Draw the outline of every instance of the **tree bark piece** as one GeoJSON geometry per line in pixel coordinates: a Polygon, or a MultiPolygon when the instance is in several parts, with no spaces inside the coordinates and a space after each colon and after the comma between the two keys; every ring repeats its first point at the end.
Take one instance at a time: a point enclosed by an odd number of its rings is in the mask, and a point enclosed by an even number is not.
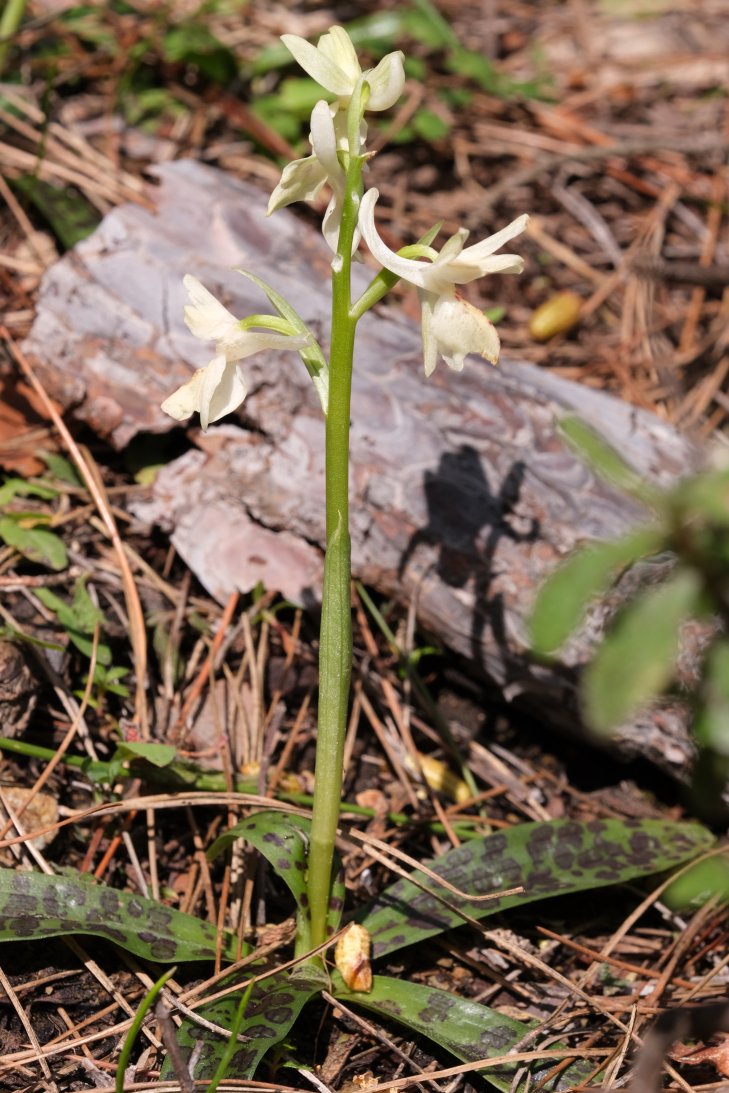
{"type": "MultiPolygon", "coordinates": [[[[618,536],[645,516],[638,505],[597,478],[565,445],[555,425],[564,412],[577,412],[650,481],[666,485],[695,465],[691,447],[665,423],[600,392],[565,381],[527,364],[505,360],[497,370],[472,357],[460,376],[442,366],[428,382],[424,378],[419,330],[385,309],[360,323],[353,388],[352,471],[353,572],[389,597],[416,601],[420,625],[469,661],[473,670],[551,726],[580,730],[575,682],[600,627],[599,618],[550,666],[530,658],[525,629],[536,589],[561,559],[584,541],[618,536]]],[[[183,274],[195,274],[239,316],[269,309],[256,288],[230,267],[243,266],[274,285],[324,341],[328,335],[328,252],[318,233],[285,211],[265,221],[265,195],[212,169],[187,161],[160,167],[156,215],[132,204],[112,211],[94,235],[50,270],[43,283],[37,319],[26,345],[52,395],[119,448],[140,431],[163,433],[174,425],[158,408],[161,401],[211,355],[183,326],[183,274]]],[[[138,517],[166,526],[177,549],[212,595],[223,601],[233,589],[250,590],[258,581],[306,604],[318,601],[324,522],[323,425],[316,395],[297,355],[266,354],[243,362],[251,391],[235,424],[214,425],[205,436],[190,427],[196,446],[162,470],[148,499],[135,506],[138,517]]],[[[691,755],[685,710],[669,703],[624,727],[615,742],[622,755],[643,754],[680,777],[691,755]]],[[[368,284],[371,273],[356,269],[357,290],[368,284]]]]}

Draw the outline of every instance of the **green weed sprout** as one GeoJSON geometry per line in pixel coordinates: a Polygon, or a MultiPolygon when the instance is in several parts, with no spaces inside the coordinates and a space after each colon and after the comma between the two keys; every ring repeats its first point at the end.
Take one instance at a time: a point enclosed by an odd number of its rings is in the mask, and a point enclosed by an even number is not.
{"type": "Polygon", "coordinates": [[[363,72],[350,38],[343,28],[334,26],[314,45],[292,34],[281,39],[296,61],[335,101],[318,100],[311,114],[311,155],[288,164],[271,197],[268,214],[294,202],[312,200],[326,184],[332,195],[323,218],[323,235],[333,254],[330,348],[329,359],[301,317],[268,284],[240,270],[262,288],[277,314],[236,318],[192,276],[184,278],[189,297],[184,318],[193,334],[216,345],[214,358],[162,404],[165,411],[179,421],[198,411],[203,429],[238,408],[246,396],[246,383],[239,364],[248,356],[267,349],[298,351],[314,384],[326,422],[326,549],[320,641],[320,671],[314,804],[307,865],[307,890],[311,921],[309,940],[314,948],[326,942],[334,844],[341,799],[343,755],[352,659],[349,509],[349,445],[351,382],[357,321],[401,278],[416,287],[421,301],[425,374],[429,377],[441,356],[452,370],[462,370],[466,354],[474,352],[496,365],[500,341],[493,325],[482,312],[459,297],[456,287],[490,273],[521,273],[524,261],[516,255],[494,253],[524,230],[529,217],[522,215],[495,235],[466,248],[467,230],[459,229],[439,251],[432,247],[437,227],[416,244],[395,253],[380,239],[374,222],[378,190],[364,192],[363,173],[368,160],[366,112],[388,110],[404,91],[403,53],[388,53],[375,68],[363,72]],[[382,268],[359,299],[351,301],[351,262],[362,238],[382,268]]]}
{"type": "Polygon", "coordinates": [[[0,79],[3,74],[8,51],[11,42],[21,23],[26,8],[26,0],[7,0],[0,18],[0,79]]]}
{"type": "Polygon", "coordinates": [[[607,736],[641,710],[680,684],[681,635],[687,623],[696,619],[703,631],[693,639],[692,688],[682,693],[689,710],[697,758],[692,774],[691,804],[707,820],[726,816],[726,792],[729,785],[729,493],[729,470],[725,456],[718,458],[715,465],[664,490],[649,486],[618,454],[577,418],[565,418],[561,427],[569,442],[601,476],[645,505],[653,517],[616,540],[592,544],[574,553],[550,576],[538,594],[531,621],[532,649],[546,657],[560,648],[583,621],[591,603],[608,594],[621,576],[641,562],[644,577],[633,582],[637,589],[615,613],[581,680],[581,701],[586,723],[597,734],[607,736]],[[657,583],[651,569],[658,569],[663,578],[657,583]]]}

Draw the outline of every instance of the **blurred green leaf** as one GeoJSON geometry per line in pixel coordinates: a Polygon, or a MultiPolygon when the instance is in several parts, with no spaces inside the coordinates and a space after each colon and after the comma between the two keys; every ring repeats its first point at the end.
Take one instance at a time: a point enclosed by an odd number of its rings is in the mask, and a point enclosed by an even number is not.
{"type": "Polygon", "coordinates": [[[50,500],[58,496],[58,490],[48,485],[19,478],[7,478],[0,488],[0,507],[4,507],[17,497],[25,497],[34,496],[44,500],[50,500]]]}
{"type": "Polygon", "coordinates": [[[187,112],[187,108],[183,106],[167,88],[140,88],[128,87],[123,97],[124,118],[130,125],[137,126],[145,130],[154,129],[161,117],[179,118],[187,112]]]}
{"type": "Polygon", "coordinates": [[[35,527],[24,527],[10,516],[0,517],[0,539],[31,561],[57,571],[61,571],[68,567],[68,557],[64,543],[57,535],[47,529],[35,527]]]}
{"type": "Polygon", "coordinates": [[[312,111],[317,102],[324,97],[332,97],[324,94],[321,86],[312,79],[306,76],[298,77],[292,76],[284,79],[278,87],[276,97],[280,109],[301,119],[309,120],[312,111]]]}
{"type": "Polygon", "coordinates": [[[672,679],[679,641],[679,628],[686,619],[702,611],[700,578],[696,572],[682,568],[665,584],[645,591],[621,613],[600,646],[594,658],[585,670],[582,694],[587,721],[597,732],[606,732],[620,725],[633,713],[663,692],[672,679]]]}
{"type": "Polygon", "coordinates": [[[680,913],[693,911],[701,907],[714,897],[724,903],[729,902],[729,858],[724,855],[709,858],[697,863],[677,877],[664,891],[661,900],[670,910],[680,913]]]}
{"type": "Polygon", "coordinates": [[[36,177],[27,176],[14,180],[13,185],[40,214],[63,247],[69,250],[92,233],[100,223],[101,215],[88,201],[83,194],[72,186],[58,187],[36,177]]]}
{"type": "Polygon", "coordinates": [[[725,531],[729,525],[729,470],[723,469],[715,472],[705,472],[680,482],[670,493],[673,512],[686,512],[691,520],[700,519],[725,531]]]}
{"type": "Polygon", "coordinates": [[[664,535],[659,527],[650,527],[638,530],[616,541],[594,544],[573,555],[552,574],[539,591],[530,624],[532,646],[537,653],[548,654],[559,649],[582,620],[591,601],[609,590],[617,570],[624,568],[643,556],[660,551],[663,545],[664,535]]]}
{"type": "Polygon", "coordinates": [[[695,736],[700,745],[729,758],[729,639],[722,637],[714,641],[706,657],[702,690],[702,701],[694,727],[695,736]]]}
{"type": "Polygon", "coordinates": [[[42,451],[37,453],[39,458],[44,462],[52,478],[71,486],[78,487],[83,487],[83,483],[73,463],[65,457],[55,452],[44,452],[42,451]]]}
{"type": "Polygon", "coordinates": [[[642,478],[597,432],[576,416],[569,415],[562,418],[559,423],[559,428],[572,448],[603,478],[612,484],[646,502],[655,501],[658,496],[657,491],[648,485],[642,478]]]}
{"type": "Polygon", "coordinates": [[[124,741],[117,744],[116,755],[121,759],[141,759],[159,768],[167,767],[176,759],[177,751],[176,746],[157,743],[124,741]]]}
{"type": "MultiPolygon", "coordinates": [[[[35,590],[37,596],[55,615],[71,641],[86,657],[91,658],[93,650],[93,639],[88,636],[93,634],[96,623],[103,627],[103,615],[91,598],[85,586],[85,580],[81,580],[76,583],[72,604],[68,603],[49,588],[42,587],[35,590]]],[[[108,668],[112,662],[112,653],[109,646],[100,641],[96,651],[97,663],[108,668]]]]}
{"type": "Polygon", "coordinates": [[[425,109],[420,109],[415,114],[412,120],[412,126],[417,135],[428,142],[436,141],[445,137],[450,130],[449,125],[440,117],[432,111],[425,109]]]}
{"type": "Polygon", "coordinates": [[[222,86],[226,85],[234,80],[238,72],[238,65],[235,55],[201,22],[193,21],[176,26],[166,32],[162,41],[162,53],[167,62],[188,64],[197,68],[208,79],[222,86]]]}

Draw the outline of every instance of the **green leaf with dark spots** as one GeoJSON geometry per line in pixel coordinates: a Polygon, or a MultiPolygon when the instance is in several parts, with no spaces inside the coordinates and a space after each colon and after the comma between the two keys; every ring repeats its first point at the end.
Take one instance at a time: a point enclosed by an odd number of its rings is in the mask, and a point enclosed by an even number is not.
{"type": "MultiPolygon", "coordinates": [[[[297,939],[297,954],[311,949],[310,922],[306,881],[306,862],[312,821],[308,817],[294,816],[284,812],[271,809],[255,813],[218,837],[208,851],[207,856],[211,860],[236,839],[244,839],[257,849],[267,860],[275,872],[288,887],[296,903],[297,939]]],[[[330,934],[338,929],[344,904],[345,889],[341,866],[337,858],[334,867],[334,877],[328,920],[330,934]]]]}
{"type": "MultiPolygon", "coordinates": [[[[590,891],[673,868],[699,855],[713,843],[713,835],[701,826],[660,820],[610,820],[580,821],[566,820],[520,824],[488,836],[480,841],[472,840],[425,864],[460,890],[477,895],[523,886],[523,893],[480,902],[464,899],[441,887],[438,894],[455,908],[462,908],[468,916],[479,920],[504,909],[546,898],[585,890],[590,891]]],[[[371,933],[374,958],[382,956],[459,925],[464,919],[431,894],[435,884],[423,874],[414,874],[428,891],[403,878],[389,887],[357,918],[371,933]]]]}
{"type": "MultiPolygon", "coordinates": [[[[214,959],[218,948],[218,932],[216,926],[142,896],[116,890],[83,878],[19,872],[0,868],[0,941],[43,940],[53,936],[94,935],[115,943],[137,956],[155,962],[175,963],[214,959]]],[[[223,940],[223,952],[226,959],[236,960],[236,938],[226,936],[223,940]]]]}
{"type": "MultiPolygon", "coordinates": [[[[446,991],[415,982],[381,976],[374,976],[372,991],[367,993],[349,991],[344,985],[339,974],[333,976],[333,994],[343,1001],[361,1006],[382,1016],[390,1017],[400,1024],[440,1045],[462,1062],[472,1062],[502,1055],[514,1049],[539,1022],[535,1020],[521,1021],[504,1015],[490,1008],[446,991]]],[[[585,1083],[592,1077],[596,1068],[592,1062],[577,1059],[541,1088],[549,1090],[570,1089],[585,1083]]],[[[523,1061],[486,1068],[479,1072],[495,1087],[507,1093],[513,1086],[515,1073],[524,1067],[523,1061]]],[[[542,1081],[555,1065],[548,1060],[539,1060],[529,1070],[530,1084],[542,1081]]],[[[549,1046],[557,1051],[565,1049],[567,1044],[550,1042],[549,1046]]],[[[530,1044],[530,1049],[535,1050],[538,1044],[530,1044]]],[[[525,1088],[522,1081],[517,1088],[525,1088]]]]}
{"type": "Polygon", "coordinates": [[[587,723],[598,732],[606,732],[620,725],[634,712],[662,693],[671,682],[678,653],[681,624],[692,615],[701,613],[701,580],[697,571],[681,568],[667,583],[647,590],[625,608],[603,640],[584,674],[582,696],[587,723]]]}
{"type": "MultiPolygon", "coordinates": [[[[252,1078],[265,1053],[286,1038],[306,1003],[322,989],[319,982],[312,984],[291,977],[286,973],[278,973],[254,985],[238,1035],[247,1038],[232,1055],[228,1069],[229,1076],[239,1079],[252,1078]]],[[[224,1037],[184,1016],[176,1039],[184,1058],[187,1062],[198,1044],[194,1074],[197,1080],[210,1080],[226,1050],[227,1042],[224,1037]]],[[[240,992],[236,992],[200,1008],[196,1012],[205,1020],[226,1029],[230,1029],[235,1019],[240,992]]],[[[162,1069],[161,1078],[174,1077],[174,1072],[168,1057],[162,1069]]],[[[261,969],[254,966],[247,971],[254,974],[261,969]]],[[[226,987],[225,981],[219,986],[226,987]]]]}

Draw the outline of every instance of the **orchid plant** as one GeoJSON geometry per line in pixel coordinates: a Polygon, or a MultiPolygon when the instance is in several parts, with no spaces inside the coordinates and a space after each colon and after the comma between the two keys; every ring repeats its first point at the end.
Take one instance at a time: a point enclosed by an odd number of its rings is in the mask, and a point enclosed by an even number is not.
{"type": "Polygon", "coordinates": [[[458,295],[457,287],[489,273],[521,273],[524,261],[516,255],[495,253],[526,228],[528,217],[524,215],[480,243],[465,247],[468,231],[460,228],[438,251],[432,245],[440,226],[435,227],[417,243],[393,252],[378,234],[375,221],[378,190],[364,192],[363,177],[368,161],[366,112],[389,110],[402,94],[405,80],[402,52],[391,52],[375,67],[363,71],[347,31],[335,25],[315,45],[292,34],[281,38],[297,62],[334,100],[317,102],[311,116],[311,155],[288,164],[271,197],[268,214],[294,202],[312,200],[326,184],[332,194],[323,219],[323,235],[333,254],[330,350],[328,359],[304,321],[273,289],[249,273],[243,272],[263,289],[276,313],[237,319],[191,275],[184,279],[190,302],[184,318],[193,334],[216,345],[212,360],[163,403],[163,410],[180,421],[197,411],[203,430],[241,405],[248,390],[239,364],[249,355],[269,349],[298,351],[315,385],[326,423],[326,542],[320,644],[320,671],[315,789],[307,866],[307,892],[311,923],[308,940],[313,948],[325,945],[335,837],[339,815],[352,655],[348,473],[351,382],[357,321],[401,279],[416,287],[421,301],[425,375],[430,377],[440,356],[453,370],[462,370],[467,353],[477,353],[494,365],[499,359],[499,337],[485,314],[458,295]],[[351,300],[351,264],[362,238],[381,268],[359,299],[351,300]]]}

